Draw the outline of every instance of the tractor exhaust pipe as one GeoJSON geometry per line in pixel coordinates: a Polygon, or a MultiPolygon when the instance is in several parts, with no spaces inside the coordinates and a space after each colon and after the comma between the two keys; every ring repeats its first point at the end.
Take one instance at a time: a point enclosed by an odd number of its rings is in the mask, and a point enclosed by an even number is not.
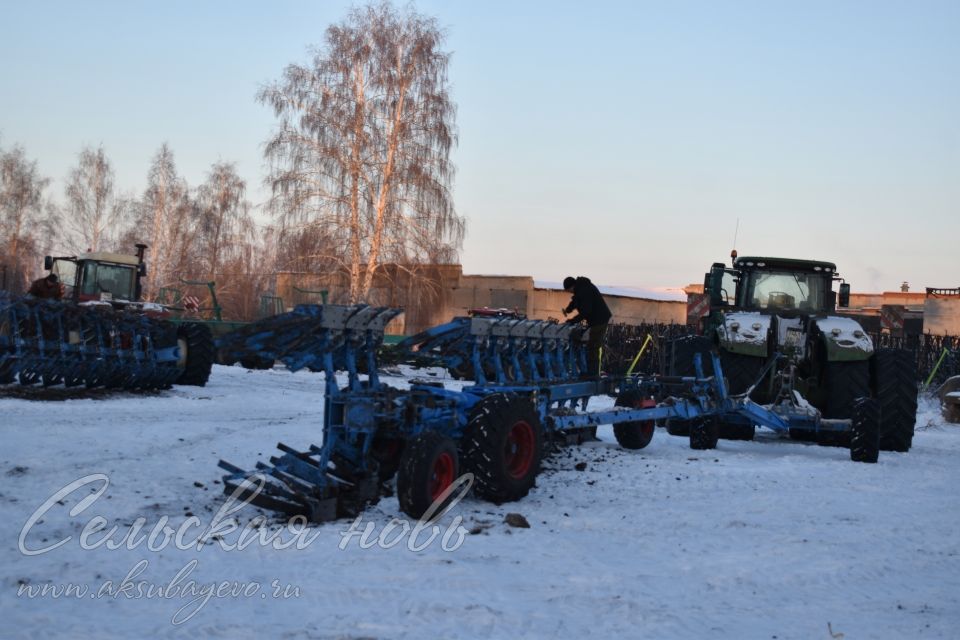
{"type": "Polygon", "coordinates": [[[137,243],[135,246],[137,250],[136,255],[140,263],[144,263],[145,250],[147,249],[147,245],[142,243],[137,243]]]}

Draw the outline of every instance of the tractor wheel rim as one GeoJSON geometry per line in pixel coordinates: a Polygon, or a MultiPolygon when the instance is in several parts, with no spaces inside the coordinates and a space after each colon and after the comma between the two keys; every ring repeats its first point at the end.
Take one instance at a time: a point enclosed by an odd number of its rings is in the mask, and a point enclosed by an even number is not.
{"type": "Polygon", "coordinates": [[[505,446],[505,461],[508,474],[515,479],[520,479],[528,473],[533,462],[534,454],[534,430],[528,422],[522,420],[515,423],[511,428],[505,446]]]}
{"type": "Polygon", "coordinates": [[[432,500],[438,499],[443,492],[452,484],[454,477],[454,462],[452,457],[449,453],[445,452],[439,455],[434,461],[429,482],[429,491],[432,500]]]}

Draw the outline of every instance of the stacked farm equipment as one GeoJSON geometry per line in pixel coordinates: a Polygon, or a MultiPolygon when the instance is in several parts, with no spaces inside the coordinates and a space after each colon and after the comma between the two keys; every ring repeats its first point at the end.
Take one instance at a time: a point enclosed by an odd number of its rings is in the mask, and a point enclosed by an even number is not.
{"type": "Polygon", "coordinates": [[[378,500],[385,483],[394,477],[401,510],[418,519],[449,497],[449,489],[461,473],[473,473],[476,496],[497,503],[521,499],[533,487],[549,442],[578,440],[598,424],[612,424],[617,442],[626,449],[642,449],[650,443],[658,420],[685,422],[693,449],[715,448],[721,423],[761,424],[777,431],[851,432],[851,460],[876,462],[879,444],[877,402],[869,398],[858,399],[851,419],[823,419],[818,411],[791,396],[764,408],[745,395],[729,395],[718,356],[712,353],[708,364],[699,353],[691,356],[692,376],[587,376],[584,329],[574,325],[512,317],[463,317],[410,338],[405,347],[442,355],[454,370],[468,361],[477,375],[474,385],[446,389],[441,381],[413,381],[406,390],[385,385],[377,373],[377,353],[386,323],[400,312],[386,307],[309,305],[249,326],[222,347],[235,359],[255,354],[276,358],[293,370],[311,367],[325,372],[323,443],[303,449],[279,443],[280,454],[248,471],[223,460],[225,494],[239,495],[254,504],[289,515],[303,515],[316,522],[353,515],[378,500]],[[588,411],[588,401],[599,394],[617,398],[612,409],[588,411]],[[704,375],[704,365],[709,364],[718,375],[704,375]],[[360,362],[369,373],[359,374],[360,362]]]}
{"type": "Polygon", "coordinates": [[[25,386],[36,384],[134,389],[163,389],[175,384],[204,386],[209,376],[213,357],[213,342],[208,327],[188,322],[174,323],[169,309],[156,304],[140,301],[141,279],[146,273],[143,245],[139,245],[136,257],[105,252],[66,257],[47,257],[45,266],[63,287],[63,299],[46,299],[0,292],[0,383],[7,384],[16,381],[25,386]]]}

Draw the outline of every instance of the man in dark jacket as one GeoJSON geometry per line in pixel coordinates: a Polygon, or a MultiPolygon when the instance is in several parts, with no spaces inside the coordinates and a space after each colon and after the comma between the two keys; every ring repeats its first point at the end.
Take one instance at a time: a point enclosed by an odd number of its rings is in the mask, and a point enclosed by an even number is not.
{"type": "Polygon", "coordinates": [[[567,276],[563,282],[564,290],[573,294],[570,304],[563,310],[564,316],[576,310],[577,314],[566,321],[569,323],[577,323],[585,319],[589,328],[587,347],[587,377],[599,376],[602,344],[612,315],[597,287],[587,277],[577,277],[567,276]]]}
{"type": "Polygon", "coordinates": [[[57,274],[52,273],[45,277],[35,280],[28,291],[29,295],[39,298],[61,299],[64,293],[64,286],[60,283],[57,274]]]}

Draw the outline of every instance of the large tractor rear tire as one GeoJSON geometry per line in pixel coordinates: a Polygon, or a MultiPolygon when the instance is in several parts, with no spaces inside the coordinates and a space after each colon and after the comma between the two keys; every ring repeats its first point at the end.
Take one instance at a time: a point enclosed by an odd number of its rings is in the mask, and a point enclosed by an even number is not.
{"type": "MultiPolygon", "coordinates": [[[[698,353],[701,355],[704,374],[708,376],[713,374],[712,360],[710,356],[713,349],[713,342],[704,336],[688,335],[670,341],[667,345],[666,375],[686,377],[697,376],[694,364],[694,355],[698,353]]],[[[687,437],[690,433],[690,422],[674,418],[665,420],[666,429],[670,435],[687,437]]]]}
{"type": "Polygon", "coordinates": [[[710,355],[713,349],[713,344],[711,340],[703,336],[690,335],[671,340],[668,345],[668,370],[667,375],[676,376],[695,376],[694,355],[700,352],[702,359],[702,364],[705,376],[713,375],[712,361],[710,355]]]}
{"type": "Polygon", "coordinates": [[[875,399],[867,398],[860,398],[855,401],[852,411],[852,425],[850,441],[850,457],[853,462],[877,463],[879,451],[880,421],[880,409],[879,404],[875,399]]]}
{"type": "Polygon", "coordinates": [[[463,457],[465,469],[475,474],[474,490],[478,497],[498,504],[517,500],[527,495],[532,487],[539,472],[543,446],[541,422],[534,406],[529,399],[512,395],[494,394],[480,401],[473,410],[463,438],[463,457]]]}
{"type": "Polygon", "coordinates": [[[853,406],[856,399],[870,396],[870,364],[868,359],[859,361],[847,361],[827,362],[824,368],[821,390],[821,410],[824,418],[833,419],[846,419],[852,416],[853,406]]]}
{"type": "Polygon", "coordinates": [[[917,386],[916,369],[912,352],[907,350],[886,348],[877,350],[874,357],[874,383],[875,395],[880,405],[880,449],[886,451],[907,452],[912,445],[917,411],[917,386]]]}
{"type": "Polygon", "coordinates": [[[179,327],[177,335],[179,346],[186,349],[185,362],[182,373],[175,384],[194,386],[204,386],[208,380],[214,360],[214,341],[209,327],[205,325],[196,323],[185,323],[179,327]]]}

